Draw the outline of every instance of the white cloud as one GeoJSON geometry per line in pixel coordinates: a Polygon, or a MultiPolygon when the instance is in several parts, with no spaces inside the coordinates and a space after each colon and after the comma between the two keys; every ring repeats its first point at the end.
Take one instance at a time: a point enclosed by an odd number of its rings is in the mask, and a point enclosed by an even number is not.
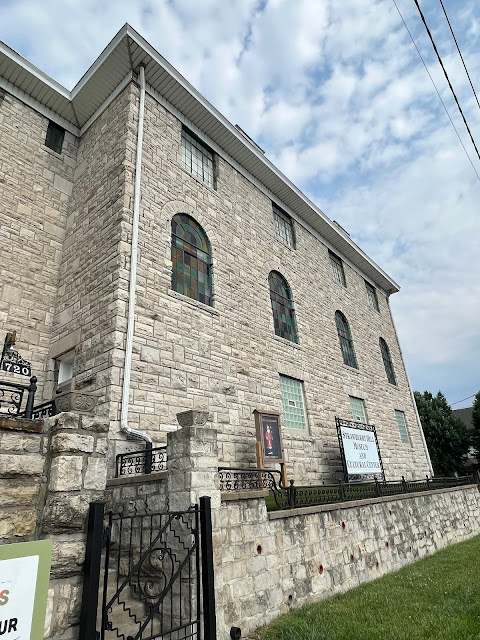
{"type": "MultiPolygon", "coordinates": [[[[0,38],[71,89],[123,23],[129,22],[230,120],[237,123],[266,149],[267,155],[331,217],[337,219],[372,257],[404,287],[392,300],[399,333],[414,385],[422,390],[442,388],[451,402],[480,388],[477,362],[480,355],[479,216],[480,185],[462,149],[393,4],[379,0],[223,0],[103,0],[11,0],[0,4],[0,38]]],[[[480,141],[480,113],[437,1],[425,0],[421,3],[476,138],[480,141]]],[[[480,167],[413,2],[397,1],[478,171],[480,167]]],[[[478,40],[480,5],[470,0],[447,9],[473,79],[480,75],[478,40]]]]}

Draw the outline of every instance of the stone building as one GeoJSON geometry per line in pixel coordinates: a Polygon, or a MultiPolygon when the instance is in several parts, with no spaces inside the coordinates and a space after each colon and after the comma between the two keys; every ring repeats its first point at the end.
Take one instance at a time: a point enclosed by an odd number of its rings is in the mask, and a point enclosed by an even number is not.
{"type": "Polygon", "coordinates": [[[256,465],[254,410],[280,411],[288,475],[302,482],[321,482],[340,478],[341,462],[334,416],[375,424],[387,478],[420,477],[430,472],[429,460],[389,306],[389,297],[400,287],[353,242],[347,233],[314,205],[265,156],[263,152],[240,128],[233,126],[130,26],[125,25],[71,92],[0,42],[0,231],[1,237],[0,330],[17,330],[17,347],[39,379],[39,399],[57,398],[64,408],[94,405],[98,416],[109,420],[110,461],[119,452],[142,447],[123,432],[131,430],[158,445],[165,442],[167,433],[177,428],[175,414],[190,409],[206,409],[218,433],[221,464],[232,467],[256,465]]]}

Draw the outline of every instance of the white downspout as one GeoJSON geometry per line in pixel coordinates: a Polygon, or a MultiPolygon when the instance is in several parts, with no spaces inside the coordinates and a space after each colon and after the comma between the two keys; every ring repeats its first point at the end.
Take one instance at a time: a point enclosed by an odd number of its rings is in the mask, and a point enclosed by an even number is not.
{"type": "Polygon", "coordinates": [[[140,96],[135,175],[131,255],[127,330],[121,408],[121,430],[131,437],[143,440],[151,447],[152,439],[148,434],[128,425],[128,414],[132,356],[135,312],[138,239],[141,173],[143,142],[145,95],[145,73],[143,65],[139,70],[140,96]]]}
{"type": "Polygon", "coordinates": [[[389,296],[387,296],[387,302],[392,323],[395,333],[403,366],[413,405],[419,427],[421,437],[424,448],[426,455],[427,461],[429,468],[431,477],[434,477],[434,472],[423,429],[417,407],[415,399],[408,376],[402,351],[399,340],[398,335],[392,313],[390,307],[389,300],[389,296]]]}

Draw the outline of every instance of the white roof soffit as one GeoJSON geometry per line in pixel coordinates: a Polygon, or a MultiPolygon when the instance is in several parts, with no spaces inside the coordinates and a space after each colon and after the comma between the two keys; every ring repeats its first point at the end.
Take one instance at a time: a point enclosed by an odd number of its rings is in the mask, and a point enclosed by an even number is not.
{"type": "Polygon", "coordinates": [[[125,24],[80,80],[71,92],[45,74],[6,45],[0,42],[0,75],[25,94],[42,104],[79,129],[93,116],[130,72],[137,72],[140,66],[144,65],[146,82],[202,132],[258,180],[275,196],[309,225],[335,249],[387,293],[399,292],[399,286],[377,265],[336,225],[289,180],[185,79],[182,75],[130,26],[125,24]]]}

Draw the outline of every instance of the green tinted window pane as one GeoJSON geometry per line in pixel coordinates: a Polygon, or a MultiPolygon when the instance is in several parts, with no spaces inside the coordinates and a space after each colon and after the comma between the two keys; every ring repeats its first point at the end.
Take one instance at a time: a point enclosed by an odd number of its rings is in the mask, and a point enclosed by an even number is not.
{"type": "Polygon", "coordinates": [[[363,399],[357,398],[350,395],[350,401],[352,413],[352,417],[354,421],[359,422],[365,424],[367,423],[364,403],[363,399]]]}
{"type": "Polygon", "coordinates": [[[332,269],[333,279],[336,282],[346,287],[346,282],[344,270],[342,261],[339,257],[334,254],[329,252],[332,269]]]}
{"type": "Polygon", "coordinates": [[[209,305],[212,305],[211,294],[210,269],[211,258],[208,239],[203,230],[194,219],[186,214],[177,214],[172,220],[172,289],[209,305]],[[205,290],[203,292],[198,286],[201,281],[205,290]]]}
{"type": "Polygon", "coordinates": [[[351,367],[358,368],[357,362],[352,339],[348,323],[344,315],[339,310],[335,314],[335,320],[342,354],[344,363],[351,367]]]}
{"type": "Polygon", "coordinates": [[[64,140],[65,130],[61,127],[53,122],[49,122],[45,142],[45,146],[60,154],[62,150],[64,140]]]}
{"type": "Polygon", "coordinates": [[[405,419],[405,415],[403,411],[395,410],[395,415],[400,436],[401,442],[404,444],[409,444],[409,438],[405,419]]]}
{"type": "Polygon", "coordinates": [[[298,343],[295,315],[288,284],[278,272],[271,272],[269,276],[270,295],[274,324],[275,334],[293,342],[298,343]]]}
{"type": "Polygon", "coordinates": [[[396,380],[393,365],[390,354],[388,346],[384,340],[380,337],[379,343],[383,361],[388,381],[392,384],[396,384],[396,380]]]}
{"type": "Polygon", "coordinates": [[[286,428],[297,430],[307,430],[306,422],[304,401],[303,392],[303,385],[301,381],[285,376],[280,375],[280,388],[282,399],[284,424],[286,428]]]}

